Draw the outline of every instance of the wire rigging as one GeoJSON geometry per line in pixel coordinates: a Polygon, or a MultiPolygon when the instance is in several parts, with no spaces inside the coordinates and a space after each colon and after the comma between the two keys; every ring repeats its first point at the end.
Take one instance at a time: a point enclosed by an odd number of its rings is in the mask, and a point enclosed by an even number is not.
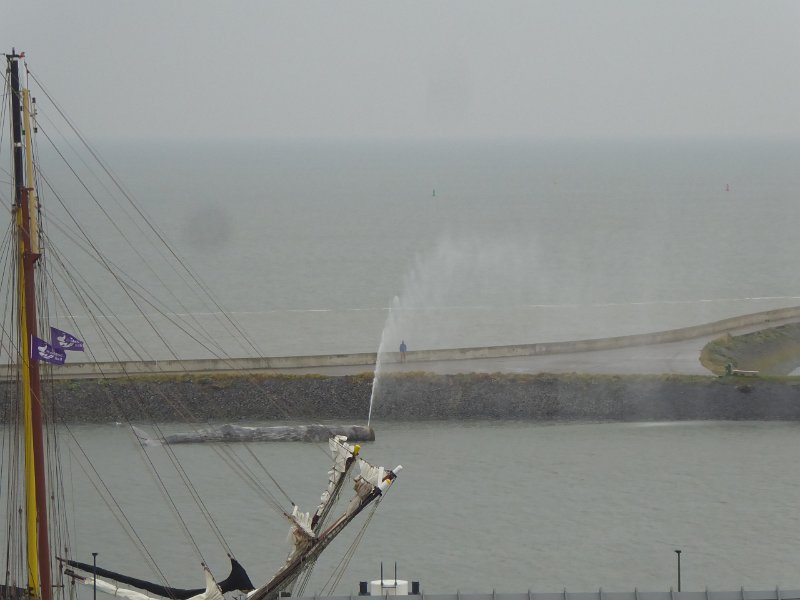
{"type": "Polygon", "coordinates": [[[62,110],[35,75],[28,69],[29,75],[37,84],[88,151],[143,220],[150,228],[170,254],[182,265],[195,283],[207,296],[225,319],[242,337],[257,355],[262,354],[237,323],[233,321],[217,300],[213,296],[209,289],[178,255],[162,234],[155,228],[151,219],[147,217],[143,211],[121,184],[118,179],[92,146],[62,110]]]}
{"type": "MultiPolygon", "coordinates": [[[[43,330],[63,318],[84,340],[90,332],[98,348],[86,347],[86,355],[96,362],[101,377],[110,378],[99,358],[101,351],[116,363],[153,360],[153,354],[146,344],[136,341],[136,328],[113,311],[113,303],[102,299],[103,284],[91,280],[83,271],[87,264],[106,276],[157,342],[180,365],[178,351],[165,326],[173,327],[210,355],[230,362],[231,356],[179,293],[173,290],[172,283],[183,283],[206,306],[213,306],[212,315],[248,353],[262,354],[238,322],[223,309],[206,284],[169,243],[143,209],[25,64],[28,79],[35,82],[99,169],[92,167],[49,115],[38,108],[34,116],[40,138],[24,133],[32,139],[35,186],[56,201],[49,209],[45,203],[39,204],[39,233],[43,249],[37,265],[35,285],[39,297],[38,322],[43,330]],[[45,140],[95,211],[124,242],[131,255],[115,261],[93,238],[94,230],[85,224],[39,163],[38,139],[45,140]],[[132,258],[139,261],[178,307],[177,311],[157,297],[152,286],[123,272],[122,263],[132,258]],[[99,195],[55,141],[58,135],[103,190],[99,195]],[[107,197],[115,201],[126,222],[131,222],[149,247],[137,243],[104,202],[107,197]],[[149,260],[151,248],[170,269],[169,276],[160,273],[149,260]],[[71,261],[66,246],[82,255],[85,263],[71,261]],[[41,127],[40,114],[49,125],[41,127]]],[[[50,382],[45,394],[51,402],[45,414],[47,429],[48,480],[51,484],[49,511],[54,528],[63,521],[54,517],[68,510],[69,490],[64,479],[78,466],[147,564],[166,585],[167,579],[154,555],[69,424],[59,416],[52,367],[41,368],[50,382]],[[66,431],[69,444],[64,444],[57,431],[66,431]]],[[[166,443],[157,450],[142,447],[140,456],[181,532],[203,564],[207,562],[187,514],[179,508],[178,494],[167,484],[173,480],[153,454],[161,451],[169,468],[177,475],[176,484],[186,489],[200,516],[229,556],[235,556],[215,518],[174,448],[166,443]]],[[[250,446],[245,445],[241,455],[225,444],[209,449],[271,509],[286,516],[296,503],[250,446]]],[[[6,578],[20,571],[19,543],[25,522],[17,508],[22,455],[13,441],[22,437],[19,418],[7,418],[7,433],[0,444],[0,472],[6,473],[6,510],[16,518],[7,520],[6,578]]],[[[106,389],[107,401],[116,407],[132,436],[136,436],[131,414],[147,415],[146,420],[163,440],[161,425],[149,414],[144,394],[152,394],[192,426],[199,427],[199,421],[180,399],[168,396],[159,386],[148,386],[123,368],[121,378],[132,394],[123,401],[106,389]]],[[[5,291],[5,316],[0,338],[0,356],[8,356],[6,382],[20,385],[11,363],[20,354],[20,328],[15,319],[18,301],[9,284],[5,291]]],[[[3,282],[17,279],[19,241],[13,224],[5,231],[0,257],[3,282]]],[[[331,590],[337,585],[381,499],[375,501],[363,526],[331,583],[331,590]]],[[[53,541],[68,557],[74,533],[67,525],[54,530],[53,541]]],[[[18,394],[8,394],[12,386],[7,384],[4,406],[8,415],[17,415],[18,394]]],[[[285,416],[291,416],[290,406],[279,398],[267,397],[285,416]]],[[[310,562],[301,578],[300,589],[306,588],[315,560],[310,562]]],[[[0,121],[5,122],[8,114],[4,103],[0,121]]],[[[16,211],[10,199],[6,208],[16,211]]]]}

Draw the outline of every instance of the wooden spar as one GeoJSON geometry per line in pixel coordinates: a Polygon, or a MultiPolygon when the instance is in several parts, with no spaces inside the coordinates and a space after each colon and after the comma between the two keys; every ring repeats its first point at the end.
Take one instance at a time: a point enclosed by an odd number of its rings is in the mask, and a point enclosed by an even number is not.
{"type": "MultiPolygon", "coordinates": [[[[23,154],[21,112],[21,94],[19,78],[19,55],[13,53],[7,56],[10,72],[12,127],[15,191],[15,206],[19,245],[19,291],[20,363],[23,367],[23,397],[25,405],[26,425],[26,475],[29,589],[33,595],[42,600],[51,600],[52,594],[44,448],[43,435],[40,375],[38,361],[31,360],[30,347],[32,336],[37,336],[37,313],[34,272],[39,253],[31,246],[30,189],[35,185],[33,180],[26,182],[23,173],[23,154]],[[28,462],[32,458],[33,467],[28,462]]],[[[26,145],[28,149],[29,173],[32,177],[32,166],[30,154],[30,122],[26,119],[26,145]]],[[[30,114],[26,105],[25,114],[30,114]]]]}
{"type": "Polygon", "coordinates": [[[292,585],[299,576],[304,566],[315,561],[322,552],[351,521],[371,503],[382,496],[394,480],[402,466],[398,465],[394,470],[387,471],[383,481],[372,489],[362,497],[357,493],[358,503],[343,514],[330,526],[315,539],[312,545],[286,565],[268,582],[248,595],[248,600],[275,600],[281,591],[292,585]]]}
{"type": "MultiPolygon", "coordinates": [[[[345,461],[344,469],[339,475],[335,484],[333,490],[329,490],[327,498],[318,509],[312,520],[312,531],[315,535],[319,535],[325,522],[339,495],[349,472],[353,465],[356,464],[356,459],[360,452],[360,445],[356,444],[352,449],[349,456],[345,461]]],[[[334,464],[331,473],[336,473],[336,460],[334,457],[334,464]]],[[[338,438],[334,438],[334,443],[340,444],[344,447],[349,447],[338,441],[338,438]]]]}
{"type": "Polygon", "coordinates": [[[270,581],[260,588],[250,593],[248,600],[273,600],[278,597],[280,591],[291,585],[299,576],[303,566],[315,560],[342,530],[367,506],[379,496],[376,487],[366,498],[361,501],[353,512],[341,516],[324,534],[320,536],[310,548],[281,569],[270,581]]]}

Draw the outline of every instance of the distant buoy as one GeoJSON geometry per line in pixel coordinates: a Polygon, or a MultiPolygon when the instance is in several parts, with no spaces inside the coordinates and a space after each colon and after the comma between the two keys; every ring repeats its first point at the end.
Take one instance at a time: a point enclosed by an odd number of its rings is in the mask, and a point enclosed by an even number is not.
{"type": "Polygon", "coordinates": [[[433,188],[432,197],[436,197],[436,190],[434,189],[433,188]]]}
{"type": "Polygon", "coordinates": [[[726,184],[726,186],[725,191],[728,192],[730,191],[730,187],[729,184],[726,184]]]}

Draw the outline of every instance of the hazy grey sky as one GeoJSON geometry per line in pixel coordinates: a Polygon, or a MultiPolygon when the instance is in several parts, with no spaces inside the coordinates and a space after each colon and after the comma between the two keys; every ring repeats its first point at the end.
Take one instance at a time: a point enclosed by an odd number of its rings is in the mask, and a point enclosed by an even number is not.
{"type": "Polygon", "coordinates": [[[26,52],[31,70],[44,81],[81,128],[91,136],[171,137],[499,137],[800,136],[800,1],[679,0],[575,1],[567,0],[487,1],[459,0],[216,2],[197,0],[72,0],[65,2],[8,2],[0,20],[0,39],[6,53],[13,46],[26,52]]]}

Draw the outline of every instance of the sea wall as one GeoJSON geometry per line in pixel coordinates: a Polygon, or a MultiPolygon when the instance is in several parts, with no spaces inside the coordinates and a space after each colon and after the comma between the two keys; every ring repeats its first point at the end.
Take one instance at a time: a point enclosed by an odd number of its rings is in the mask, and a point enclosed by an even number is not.
{"type": "MultiPolygon", "coordinates": [[[[696,326],[649,333],[606,338],[500,346],[408,351],[408,361],[413,363],[542,355],[604,350],[681,341],[726,332],[734,329],[800,317],[800,307],[789,307],[734,317],[696,326]]],[[[345,354],[248,358],[147,361],[118,363],[89,363],[71,362],[61,366],[54,373],[55,377],[66,379],[82,377],[121,377],[144,374],[221,373],[285,373],[293,370],[343,366],[372,367],[376,364],[377,353],[345,354]]],[[[391,352],[384,355],[382,360],[399,362],[399,354],[391,352]]]]}
{"type": "MultiPolygon", "coordinates": [[[[561,375],[538,374],[534,375],[481,374],[435,375],[419,373],[382,376],[372,413],[375,420],[488,419],[567,420],[612,420],[625,421],[722,419],[751,420],[800,420],[800,381],[728,377],[561,375]]],[[[59,418],[69,422],[225,422],[274,420],[364,422],[368,413],[372,382],[372,375],[335,377],[299,376],[182,377],[173,379],[99,380],[86,379],[55,382],[48,394],[48,407],[57,406],[59,418]]]]}

